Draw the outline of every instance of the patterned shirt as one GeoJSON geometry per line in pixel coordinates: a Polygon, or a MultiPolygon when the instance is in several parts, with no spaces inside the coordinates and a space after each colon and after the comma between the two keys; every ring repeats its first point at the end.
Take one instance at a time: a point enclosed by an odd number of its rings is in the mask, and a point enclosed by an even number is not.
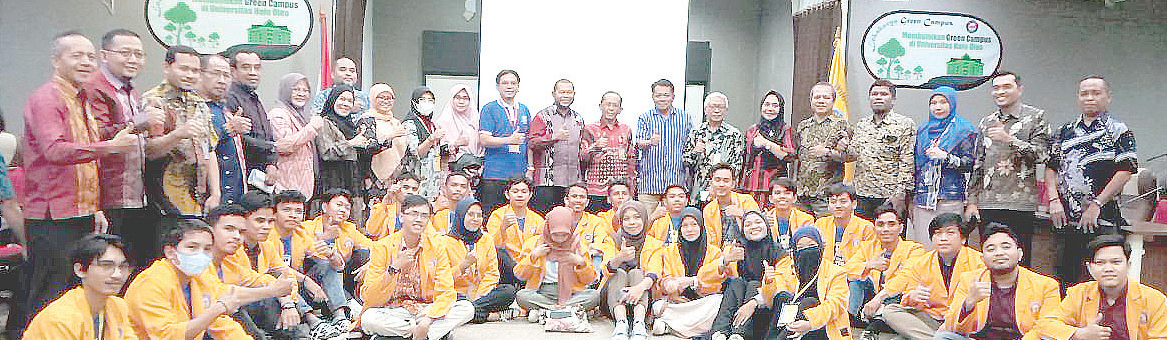
{"type": "Polygon", "coordinates": [[[1019,211],[1036,211],[1039,194],[1036,186],[1038,173],[1036,165],[1048,161],[1048,141],[1050,129],[1043,110],[1022,103],[1019,108],[1010,113],[1005,113],[999,110],[981,120],[978,127],[978,141],[975,154],[976,159],[968,189],[967,200],[969,204],[977,204],[979,209],[1003,209],[1019,211]],[[1007,144],[997,143],[987,136],[988,127],[1003,126],[1007,133],[1014,138],[1014,142],[1007,144]]]}
{"type": "Polygon", "coordinates": [[[631,128],[616,121],[611,124],[600,122],[586,125],[580,152],[582,160],[587,164],[586,176],[589,195],[606,197],[608,188],[611,183],[622,180],[632,188],[636,187],[636,150],[632,140],[631,128]],[[593,150],[592,146],[601,138],[607,138],[607,146],[602,149],[593,150]]]}
{"type": "MultiPolygon", "coordinates": [[[[397,285],[391,293],[387,308],[402,308],[415,315],[419,313],[427,304],[422,293],[422,289],[420,259],[421,252],[420,249],[411,255],[412,259],[408,265],[400,270],[396,276],[397,285]]],[[[418,247],[422,247],[419,243],[418,247]]]]}
{"type": "Polygon", "coordinates": [[[698,128],[691,131],[685,145],[683,153],[683,159],[686,165],[691,168],[694,181],[690,197],[690,202],[706,202],[711,200],[707,189],[712,176],[713,168],[723,163],[732,166],[736,175],[741,173],[744,152],[745,140],[744,135],[738,129],[727,123],[723,122],[716,131],[711,131],[708,122],[704,122],[698,128]],[[693,152],[697,142],[705,142],[704,151],[698,154],[693,152]]]}
{"type": "MultiPolygon", "coordinates": [[[[1138,168],[1134,135],[1125,124],[1107,114],[1100,115],[1092,124],[1087,125],[1081,117],[1058,128],[1050,138],[1050,157],[1046,167],[1057,172],[1057,190],[1068,217],[1072,221],[1079,220],[1088,202],[1102,192],[1117,171],[1136,172],[1138,168]]],[[[1117,204],[1112,200],[1103,207],[1102,216],[1117,216],[1117,204]]]]}
{"type": "Polygon", "coordinates": [[[668,186],[684,184],[686,174],[682,161],[683,148],[692,126],[691,117],[678,108],[672,107],[667,117],[659,113],[655,107],[638,116],[634,142],[638,145],[642,143],[647,143],[654,134],[658,134],[660,138],[660,144],[655,146],[649,146],[640,150],[640,159],[638,189],[638,194],[662,195],[668,186]]]}
{"type": "Polygon", "coordinates": [[[536,113],[531,122],[529,130],[528,144],[531,154],[531,165],[534,169],[533,183],[537,186],[552,186],[565,187],[582,181],[582,173],[579,149],[583,133],[584,125],[583,119],[577,111],[569,109],[566,114],[560,114],[555,104],[536,113]],[[561,130],[567,130],[567,138],[563,140],[553,139],[561,130]]]}
{"type": "Polygon", "coordinates": [[[182,140],[162,158],[146,162],[146,190],[151,202],[167,216],[200,216],[204,214],[203,203],[209,194],[206,190],[205,167],[218,139],[212,127],[210,111],[205,99],[190,91],[183,91],[165,82],[143,94],[143,104],[155,99],[160,100],[167,115],[163,133],[168,133],[185,124],[196,124],[201,129],[195,138],[182,140]]]}
{"type": "Polygon", "coordinates": [[[851,142],[845,160],[855,162],[854,187],[859,196],[874,198],[888,198],[898,194],[905,194],[912,188],[914,172],[915,124],[913,119],[889,110],[877,123],[874,115],[862,119],[854,125],[854,138],[851,142]]]}
{"type": "Polygon", "coordinates": [[[841,142],[846,144],[850,137],[850,128],[847,121],[837,115],[829,115],[819,123],[812,114],[797,125],[798,149],[797,155],[799,163],[797,174],[798,190],[799,196],[825,198],[827,188],[834,184],[842,182],[844,171],[843,163],[832,160],[823,160],[814,156],[810,150],[815,146],[822,145],[828,148],[836,148],[841,142]]]}

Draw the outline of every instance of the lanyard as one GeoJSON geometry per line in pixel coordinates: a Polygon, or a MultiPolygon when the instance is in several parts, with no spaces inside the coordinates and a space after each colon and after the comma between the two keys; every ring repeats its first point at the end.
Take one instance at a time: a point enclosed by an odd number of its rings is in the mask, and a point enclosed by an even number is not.
{"type": "Polygon", "coordinates": [[[103,310],[98,316],[94,318],[93,323],[94,321],[94,340],[100,340],[104,338],[104,333],[103,333],[105,322],[104,318],[105,314],[103,310]]]}

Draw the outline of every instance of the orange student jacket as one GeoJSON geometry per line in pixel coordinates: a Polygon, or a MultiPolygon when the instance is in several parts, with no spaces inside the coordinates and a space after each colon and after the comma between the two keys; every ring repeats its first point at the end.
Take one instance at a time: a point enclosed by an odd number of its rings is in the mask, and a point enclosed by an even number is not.
{"type": "Polygon", "coordinates": [[[394,232],[400,203],[390,203],[382,202],[372,206],[370,210],[370,214],[365,224],[365,230],[371,240],[375,241],[383,238],[394,232]]]}
{"type": "Polygon", "coordinates": [[[957,284],[964,273],[980,271],[985,268],[981,253],[967,247],[962,247],[955,260],[950,284],[946,285],[940,269],[938,252],[934,250],[926,253],[920,257],[910,261],[900,273],[885,284],[884,290],[888,292],[887,296],[894,296],[902,294],[901,304],[907,307],[922,310],[935,320],[943,320],[955,291],[957,284]],[[912,301],[907,293],[921,285],[931,287],[931,298],[927,301],[912,301]]]}
{"type": "MultiPolygon", "coordinates": [[[[820,329],[825,327],[828,338],[834,340],[851,339],[849,319],[846,311],[848,290],[845,272],[840,267],[828,262],[823,262],[819,267],[816,282],[816,292],[820,302],[818,306],[807,309],[803,312],[812,329],[820,329]]],[[[780,260],[777,265],[778,269],[774,279],[765,281],[759,289],[766,304],[772,304],[774,296],[781,292],[785,292],[795,296],[802,288],[794,271],[794,263],[791,257],[787,256],[780,260]]],[[[771,306],[776,311],[780,311],[782,306],[771,306]]]]}
{"type": "Polygon", "coordinates": [[[874,286],[874,290],[878,292],[882,288],[884,283],[889,281],[900,273],[908,263],[924,255],[926,251],[919,243],[900,239],[892,253],[888,268],[885,272],[872,270],[864,277],[863,272],[868,262],[882,256],[886,251],[878,240],[873,240],[862,242],[858,250],[849,259],[843,267],[847,273],[849,281],[855,281],[870,280],[874,286]]]}
{"type": "MultiPolygon", "coordinates": [[[[78,287],[68,291],[59,298],[48,305],[32,320],[24,334],[24,338],[31,339],[94,340],[94,323],[89,304],[83,288],[78,287]]],[[[115,340],[126,340],[137,339],[137,335],[131,325],[129,318],[129,307],[124,300],[115,296],[110,296],[106,300],[104,309],[102,339],[115,340]]]]}
{"type": "Polygon", "coordinates": [[[449,232],[450,224],[452,223],[451,218],[452,211],[449,209],[444,209],[434,213],[433,217],[431,218],[430,223],[425,229],[426,233],[433,235],[444,235],[449,232]]]}
{"type": "MultiPolygon", "coordinates": [[[[229,255],[219,264],[217,269],[221,271],[223,283],[245,287],[257,288],[269,286],[275,282],[276,278],[269,272],[276,271],[282,271],[286,275],[293,275],[283,263],[281,257],[281,253],[276,247],[281,245],[272,244],[270,240],[260,243],[260,252],[257,258],[257,268],[253,269],[243,245],[239,247],[236,253],[229,255]]],[[[292,279],[293,293],[298,291],[298,280],[292,279]]],[[[290,294],[295,299],[298,294],[290,294]]],[[[289,276],[289,278],[295,278],[295,276],[289,276]]]]}
{"type": "MultiPolygon", "coordinates": [[[[658,251],[665,247],[664,242],[657,239],[650,235],[646,235],[643,245],[641,249],[639,268],[641,268],[645,275],[656,274],[650,270],[652,267],[652,261],[654,257],[659,256],[658,251]]],[[[616,245],[613,237],[609,237],[603,248],[610,250],[605,255],[601,263],[601,272],[607,273],[608,264],[620,250],[616,245]]],[[[605,273],[601,280],[601,288],[611,276],[605,273]]]]}
{"type": "MultiPolygon", "coordinates": [[[[449,259],[445,241],[431,235],[422,235],[420,243],[421,249],[419,259],[421,293],[422,298],[432,303],[427,314],[430,318],[439,319],[446,316],[450,308],[457,298],[457,293],[454,289],[454,268],[449,259]]],[[[398,282],[399,275],[388,276],[388,269],[403,247],[404,238],[402,232],[397,232],[375,243],[370,252],[370,258],[365,274],[365,282],[361,287],[359,294],[363,301],[365,309],[387,306],[398,282]]]]}
{"type": "MultiPolygon", "coordinates": [[[[176,340],[185,339],[186,325],[193,317],[207,312],[221,297],[229,292],[230,286],[220,282],[210,267],[199,277],[190,279],[191,308],[188,308],[183,288],[179,281],[177,269],[166,259],[160,259],[139,274],[129,286],[125,294],[130,313],[130,321],[139,339],[176,340]]],[[[204,333],[216,340],[252,339],[237,322],[228,315],[220,315],[210,325],[204,333]]],[[[196,338],[200,339],[204,336],[200,334],[196,338]]]]}
{"type": "Polygon", "coordinates": [[[462,262],[469,252],[466,245],[460,240],[444,235],[430,236],[444,242],[454,279],[454,288],[458,293],[472,300],[489,294],[498,284],[500,275],[498,267],[497,256],[494,246],[494,241],[489,233],[484,232],[474,245],[475,265],[466,272],[459,271],[462,262]]]}
{"type": "Polygon", "coordinates": [[[578,223],[575,232],[576,234],[585,245],[590,245],[593,249],[597,249],[604,253],[604,256],[608,256],[612,249],[606,248],[605,245],[610,242],[612,234],[608,226],[604,224],[604,220],[598,216],[585,212],[578,223]]]}
{"type": "MultiPolygon", "coordinates": [[[[544,274],[545,259],[542,257],[534,259],[527,255],[543,242],[541,237],[530,237],[524,245],[522,252],[523,256],[516,264],[514,268],[514,275],[521,280],[526,282],[525,288],[538,291],[541,285],[544,274]]],[[[580,267],[576,267],[572,269],[577,276],[575,286],[571,288],[573,293],[577,293],[585,289],[597,280],[597,274],[590,261],[585,261],[585,265],[580,267]]],[[[586,259],[590,258],[585,244],[580,243],[579,254],[586,259]]],[[[562,266],[559,270],[566,270],[562,266]]],[[[526,227],[530,228],[530,224],[526,227]]]]}
{"type": "Polygon", "coordinates": [[[504,249],[511,257],[511,259],[517,261],[524,254],[523,251],[527,239],[533,236],[541,234],[545,222],[543,217],[528,208],[522,216],[515,216],[525,219],[523,231],[515,227],[504,227],[504,222],[505,216],[509,214],[514,214],[514,210],[509,205],[505,205],[493,211],[490,216],[487,223],[487,230],[492,236],[495,241],[497,249],[504,249]]]}
{"type": "MultiPolygon", "coordinates": [[[[1068,340],[1079,328],[1084,327],[1097,319],[1101,297],[1100,290],[1096,281],[1075,285],[1067,290],[1065,299],[1050,313],[1044,315],[1038,323],[1040,338],[1047,339],[1068,340]]],[[[1126,312],[1126,321],[1129,340],[1167,339],[1167,308],[1164,307],[1167,302],[1164,294],[1150,287],[1131,281],[1127,287],[1125,300],[1126,312]]]]}
{"type": "MultiPolygon", "coordinates": [[[[721,246],[722,233],[723,229],[720,205],[717,202],[716,198],[703,208],[703,216],[705,225],[707,240],[711,245],[721,246]]],[[[755,211],[760,211],[759,206],[751,195],[731,192],[729,193],[732,203],[744,212],[755,211]]],[[[739,222],[739,228],[741,227],[739,222]]]]}
{"type": "MultiPolygon", "coordinates": [[[[686,277],[684,263],[680,253],[679,244],[674,243],[658,250],[646,267],[647,272],[657,275],[659,283],[669,279],[686,277]]],[[[697,276],[699,282],[696,291],[700,296],[708,296],[719,292],[724,279],[716,275],[707,275],[703,277],[701,273],[707,271],[708,266],[715,274],[721,260],[721,251],[718,247],[707,245],[705,255],[697,276]]]]}
{"type": "Polygon", "coordinates": [[[834,217],[830,216],[821,218],[816,221],[815,226],[821,234],[825,244],[823,248],[823,258],[829,261],[833,261],[836,265],[844,265],[846,261],[860,248],[862,242],[875,240],[874,228],[871,222],[851,214],[841,240],[836,243],[836,238],[837,228],[834,217]]]}
{"type": "Polygon", "coordinates": [[[789,248],[789,241],[792,236],[793,232],[802,227],[811,226],[815,225],[815,220],[813,216],[797,209],[791,209],[790,213],[788,217],[778,218],[777,211],[772,209],[764,213],[771,226],[771,235],[774,241],[778,243],[784,249],[789,248]],[[789,233],[783,234],[779,232],[778,220],[783,219],[789,221],[789,233]]]}
{"type": "MultiPolygon", "coordinates": [[[[342,238],[352,241],[352,249],[369,249],[373,241],[356,228],[356,224],[346,221],[340,226],[342,238]]],[[[301,228],[301,234],[310,237],[314,239],[316,234],[323,234],[323,222],[324,218],[323,215],[314,219],[303,222],[301,228]]]]}
{"type": "Polygon", "coordinates": [[[609,235],[614,234],[618,229],[618,225],[613,222],[617,207],[615,207],[610,210],[598,213],[596,216],[603,220],[602,221],[603,225],[609,227],[609,235]]]}
{"type": "MultiPolygon", "coordinates": [[[[1060,302],[1060,289],[1058,283],[1053,279],[1036,273],[1022,267],[1018,267],[1018,275],[1015,289],[1014,318],[1017,324],[1017,328],[1026,340],[1038,339],[1038,332],[1033,332],[1040,318],[1053,312],[1060,302]]],[[[987,269],[966,273],[958,284],[943,325],[941,329],[951,331],[966,336],[971,336],[982,331],[987,323],[991,298],[986,298],[978,302],[972,312],[964,318],[959,317],[963,314],[963,306],[968,296],[968,291],[972,282],[984,282],[993,284],[987,269]]]]}

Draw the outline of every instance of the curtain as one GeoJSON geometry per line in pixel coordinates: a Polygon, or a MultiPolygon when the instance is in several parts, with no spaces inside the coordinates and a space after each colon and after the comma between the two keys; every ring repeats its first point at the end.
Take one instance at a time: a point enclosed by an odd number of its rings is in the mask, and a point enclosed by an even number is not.
{"type": "Polygon", "coordinates": [[[810,90],[815,83],[828,80],[833,49],[833,38],[836,28],[842,24],[840,0],[830,0],[794,14],[794,75],[793,92],[789,96],[787,103],[790,116],[788,121],[794,126],[804,118],[812,115],[809,100],[810,90]]]}
{"type": "Polygon", "coordinates": [[[332,51],[332,58],[339,58],[346,57],[353,60],[360,68],[362,63],[363,25],[367,0],[335,0],[335,13],[333,18],[332,51]]]}

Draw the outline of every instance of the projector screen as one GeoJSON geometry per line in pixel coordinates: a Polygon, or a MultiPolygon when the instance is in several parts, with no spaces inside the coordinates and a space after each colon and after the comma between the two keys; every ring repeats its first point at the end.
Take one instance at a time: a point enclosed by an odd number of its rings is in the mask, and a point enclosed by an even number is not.
{"type": "Polygon", "coordinates": [[[576,95],[572,108],[580,112],[588,124],[599,120],[599,104],[602,94],[609,90],[619,92],[623,98],[623,111],[619,119],[635,129],[636,116],[652,108],[651,83],[664,77],[674,83],[676,94],[674,106],[683,108],[685,83],[684,77],[687,36],[688,0],[597,0],[575,1],[523,0],[483,0],[481,23],[481,56],[479,106],[499,98],[494,78],[501,69],[515,69],[521,77],[518,101],[528,106],[532,114],[552,104],[552,87],[557,79],[569,79],[575,84],[576,95]]]}

